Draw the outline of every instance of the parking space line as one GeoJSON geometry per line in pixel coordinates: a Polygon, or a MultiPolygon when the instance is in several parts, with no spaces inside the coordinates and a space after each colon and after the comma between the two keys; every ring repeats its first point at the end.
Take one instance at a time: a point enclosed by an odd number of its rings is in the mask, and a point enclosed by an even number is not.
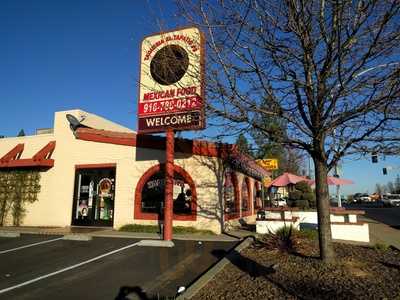
{"type": "Polygon", "coordinates": [[[52,242],[63,239],[63,237],[61,237],[59,238],[53,239],[39,242],[26,245],[10,249],[6,250],[0,251],[0,254],[2,254],[6,253],[23,249],[31,247],[38,245],[44,244],[52,242]]]}
{"type": "Polygon", "coordinates": [[[24,282],[4,289],[0,290],[0,294],[2,294],[15,289],[31,284],[36,282],[56,275],[76,268],[103,258],[108,256],[114,254],[132,247],[136,246],[139,242],[136,242],[136,243],[128,245],[123,247],[103,254],[82,262],[73,265],[59,270],[48,274],[44,275],[38,277],[24,282]]]}

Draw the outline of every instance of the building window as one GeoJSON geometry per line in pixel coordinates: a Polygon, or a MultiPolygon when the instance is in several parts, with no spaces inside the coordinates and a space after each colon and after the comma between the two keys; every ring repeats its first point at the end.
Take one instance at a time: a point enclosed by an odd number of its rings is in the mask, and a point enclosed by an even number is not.
{"type": "MultiPolygon", "coordinates": [[[[158,165],[149,169],[140,179],[136,188],[135,199],[135,219],[148,219],[150,220],[157,219],[163,220],[164,208],[165,174],[165,165],[158,165]]],[[[174,220],[196,220],[196,192],[194,182],[185,170],[177,166],[174,166],[173,207],[174,220]]]]}
{"type": "MultiPolygon", "coordinates": [[[[152,213],[163,214],[164,205],[165,187],[165,175],[163,171],[159,171],[151,176],[146,182],[143,187],[141,195],[141,211],[145,213],[152,213]]],[[[176,214],[191,214],[191,191],[189,183],[184,181],[186,180],[178,173],[176,171],[174,174],[173,199],[173,212],[176,214]]]]}
{"type": "Polygon", "coordinates": [[[115,164],[97,164],[93,165],[76,165],[75,182],[72,219],[72,225],[87,226],[113,226],[115,193],[115,177],[116,171],[115,164]]]}

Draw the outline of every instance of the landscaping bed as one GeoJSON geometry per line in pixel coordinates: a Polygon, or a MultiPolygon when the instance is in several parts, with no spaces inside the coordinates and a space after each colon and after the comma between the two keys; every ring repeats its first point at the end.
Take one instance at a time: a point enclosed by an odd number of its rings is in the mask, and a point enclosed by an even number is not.
{"type": "Polygon", "coordinates": [[[240,253],[236,254],[234,259],[203,288],[191,299],[400,299],[400,251],[379,244],[373,247],[334,243],[337,259],[333,265],[324,265],[318,258],[318,246],[314,236],[301,234],[292,240],[293,244],[286,248],[267,239],[255,242],[240,253]]]}
{"type": "MultiPolygon", "coordinates": [[[[119,228],[118,230],[124,232],[128,232],[149,233],[155,233],[160,234],[160,227],[157,225],[150,225],[130,224],[126,224],[119,228]]],[[[210,230],[200,230],[192,227],[182,226],[174,226],[173,229],[173,234],[189,234],[210,235],[215,235],[215,233],[210,230]]]]}

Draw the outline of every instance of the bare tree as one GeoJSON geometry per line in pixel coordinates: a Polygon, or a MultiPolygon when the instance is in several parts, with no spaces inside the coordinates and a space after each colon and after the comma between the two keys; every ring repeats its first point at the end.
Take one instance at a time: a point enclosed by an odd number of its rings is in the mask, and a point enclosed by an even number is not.
{"type": "Polygon", "coordinates": [[[279,1],[253,0],[241,1],[237,0],[203,1],[177,0],[180,15],[185,17],[185,21],[198,26],[207,34],[207,100],[213,123],[228,121],[237,127],[257,130],[273,141],[304,150],[312,156],[315,167],[317,208],[318,212],[320,255],[324,262],[333,262],[335,255],[331,241],[330,217],[327,172],[344,156],[354,153],[374,151],[383,152],[399,148],[399,82],[400,2],[396,0],[340,0],[291,0],[279,1]],[[287,124],[287,133],[283,135],[258,120],[271,117],[280,119],[287,124]]]}

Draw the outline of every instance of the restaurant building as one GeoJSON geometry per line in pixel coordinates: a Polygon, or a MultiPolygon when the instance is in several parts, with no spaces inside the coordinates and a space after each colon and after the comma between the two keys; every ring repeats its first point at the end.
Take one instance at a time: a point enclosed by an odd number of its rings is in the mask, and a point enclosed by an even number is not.
{"type": "MultiPolygon", "coordinates": [[[[139,135],[127,128],[94,114],[79,110],[55,112],[53,129],[37,130],[35,135],[0,139],[0,172],[4,173],[16,170],[37,170],[40,174],[40,190],[37,195],[37,201],[25,204],[25,213],[20,225],[25,226],[103,226],[118,228],[126,224],[160,224],[163,219],[164,187],[165,137],[150,135],[139,135]]],[[[242,219],[248,220],[254,218],[257,208],[261,206],[260,192],[262,179],[269,176],[268,172],[256,164],[253,160],[237,151],[235,146],[226,144],[218,144],[205,141],[175,138],[173,226],[190,226],[199,229],[208,229],[218,233],[228,226],[242,219]]],[[[5,225],[12,225],[12,217],[10,212],[5,219],[5,225]]]]}

